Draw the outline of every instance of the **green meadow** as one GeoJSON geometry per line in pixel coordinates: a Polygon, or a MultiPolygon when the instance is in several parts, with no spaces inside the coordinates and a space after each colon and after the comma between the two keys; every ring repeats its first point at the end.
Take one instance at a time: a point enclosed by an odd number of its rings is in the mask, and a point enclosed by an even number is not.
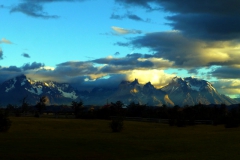
{"type": "Polygon", "coordinates": [[[240,159],[240,128],[227,129],[223,126],[201,125],[191,126],[179,128],[180,127],[171,127],[167,124],[139,122],[124,121],[124,128],[122,132],[118,133],[113,133],[109,126],[110,121],[104,120],[61,119],[41,117],[42,118],[26,117],[10,117],[12,125],[9,131],[5,133],[0,133],[0,160],[9,160],[13,159],[22,160],[30,159],[37,160],[87,160],[143,160],[170,159],[190,160],[195,159],[214,159],[218,160],[223,159],[240,159]]]}

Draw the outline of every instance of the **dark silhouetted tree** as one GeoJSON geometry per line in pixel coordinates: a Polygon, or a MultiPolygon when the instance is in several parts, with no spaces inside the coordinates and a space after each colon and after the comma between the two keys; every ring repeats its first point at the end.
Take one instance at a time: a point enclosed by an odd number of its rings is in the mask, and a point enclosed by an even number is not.
{"type": "Polygon", "coordinates": [[[115,103],[111,102],[110,108],[110,112],[111,116],[123,116],[124,112],[123,111],[123,106],[124,104],[120,101],[116,101],[115,103]]]}
{"type": "Polygon", "coordinates": [[[75,118],[81,118],[81,115],[82,117],[84,107],[83,106],[83,102],[80,100],[79,102],[73,101],[72,100],[72,105],[71,105],[74,112],[75,118]]]}
{"type": "Polygon", "coordinates": [[[46,96],[42,96],[41,98],[40,96],[39,102],[35,105],[37,106],[35,106],[38,111],[35,115],[35,117],[39,117],[40,115],[41,113],[42,115],[43,110],[46,109],[46,104],[48,101],[48,97],[46,96]]]}
{"type": "Polygon", "coordinates": [[[112,129],[112,132],[121,132],[123,128],[123,118],[121,117],[117,117],[113,118],[110,124],[110,128],[112,129]]]}
{"type": "Polygon", "coordinates": [[[4,132],[8,131],[11,125],[11,122],[8,117],[8,112],[6,110],[2,109],[0,109],[0,132],[4,132]]]}
{"type": "Polygon", "coordinates": [[[136,117],[143,117],[145,114],[147,109],[146,105],[142,105],[138,103],[132,102],[127,106],[127,116],[136,117]]]}
{"type": "Polygon", "coordinates": [[[26,115],[26,114],[29,110],[30,106],[28,102],[27,101],[27,97],[29,96],[25,96],[22,100],[21,109],[23,114],[26,115]]]}

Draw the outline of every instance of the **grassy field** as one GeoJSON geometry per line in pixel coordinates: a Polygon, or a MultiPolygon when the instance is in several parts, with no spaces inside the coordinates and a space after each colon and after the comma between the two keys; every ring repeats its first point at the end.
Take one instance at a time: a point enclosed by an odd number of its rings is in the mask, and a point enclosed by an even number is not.
{"type": "Polygon", "coordinates": [[[182,128],[174,127],[170,127],[166,124],[139,122],[124,122],[124,130],[120,133],[112,133],[109,127],[110,121],[98,120],[61,119],[48,118],[44,118],[18,117],[20,118],[11,117],[12,125],[10,129],[7,133],[0,133],[0,160],[6,160],[15,159],[19,160],[28,159],[61,160],[65,159],[70,160],[76,159],[83,160],[87,159],[98,160],[145,160],[168,159],[180,159],[185,160],[200,159],[214,159],[218,160],[223,159],[240,159],[240,128],[232,129],[226,129],[222,126],[201,125],[182,128]]]}

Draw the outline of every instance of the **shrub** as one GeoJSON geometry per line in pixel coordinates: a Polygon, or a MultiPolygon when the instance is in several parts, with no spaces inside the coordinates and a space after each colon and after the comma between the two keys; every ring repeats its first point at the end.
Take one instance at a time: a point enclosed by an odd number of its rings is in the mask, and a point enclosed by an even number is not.
{"type": "Polygon", "coordinates": [[[0,132],[4,132],[8,131],[11,125],[11,121],[9,120],[8,115],[6,111],[0,110],[0,132]]]}
{"type": "Polygon", "coordinates": [[[113,119],[111,123],[110,124],[111,130],[112,128],[112,132],[121,132],[123,128],[123,119],[118,117],[118,118],[113,119]]]}

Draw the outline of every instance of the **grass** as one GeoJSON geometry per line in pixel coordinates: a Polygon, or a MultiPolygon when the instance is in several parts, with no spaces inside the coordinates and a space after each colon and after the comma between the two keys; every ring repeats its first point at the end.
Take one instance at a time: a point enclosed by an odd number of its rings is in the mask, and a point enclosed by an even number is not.
{"type": "Polygon", "coordinates": [[[200,125],[181,128],[171,127],[165,124],[138,122],[130,122],[124,121],[124,130],[120,133],[112,133],[109,125],[110,121],[100,120],[59,119],[51,118],[11,117],[12,125],[10,129],[7,133],[0,133],[0,160],[6,160],[16,159],[21,160],[31,159],[38,160],[74,160],[78,159],[87,160],[123,160],[141,160],[172,159],[180,159],[184,160],[191,159],[210,159],[214,160],[227,159],[240,159],[240,128],[230,129],[226,129],[222,126],[200,125]]]}

